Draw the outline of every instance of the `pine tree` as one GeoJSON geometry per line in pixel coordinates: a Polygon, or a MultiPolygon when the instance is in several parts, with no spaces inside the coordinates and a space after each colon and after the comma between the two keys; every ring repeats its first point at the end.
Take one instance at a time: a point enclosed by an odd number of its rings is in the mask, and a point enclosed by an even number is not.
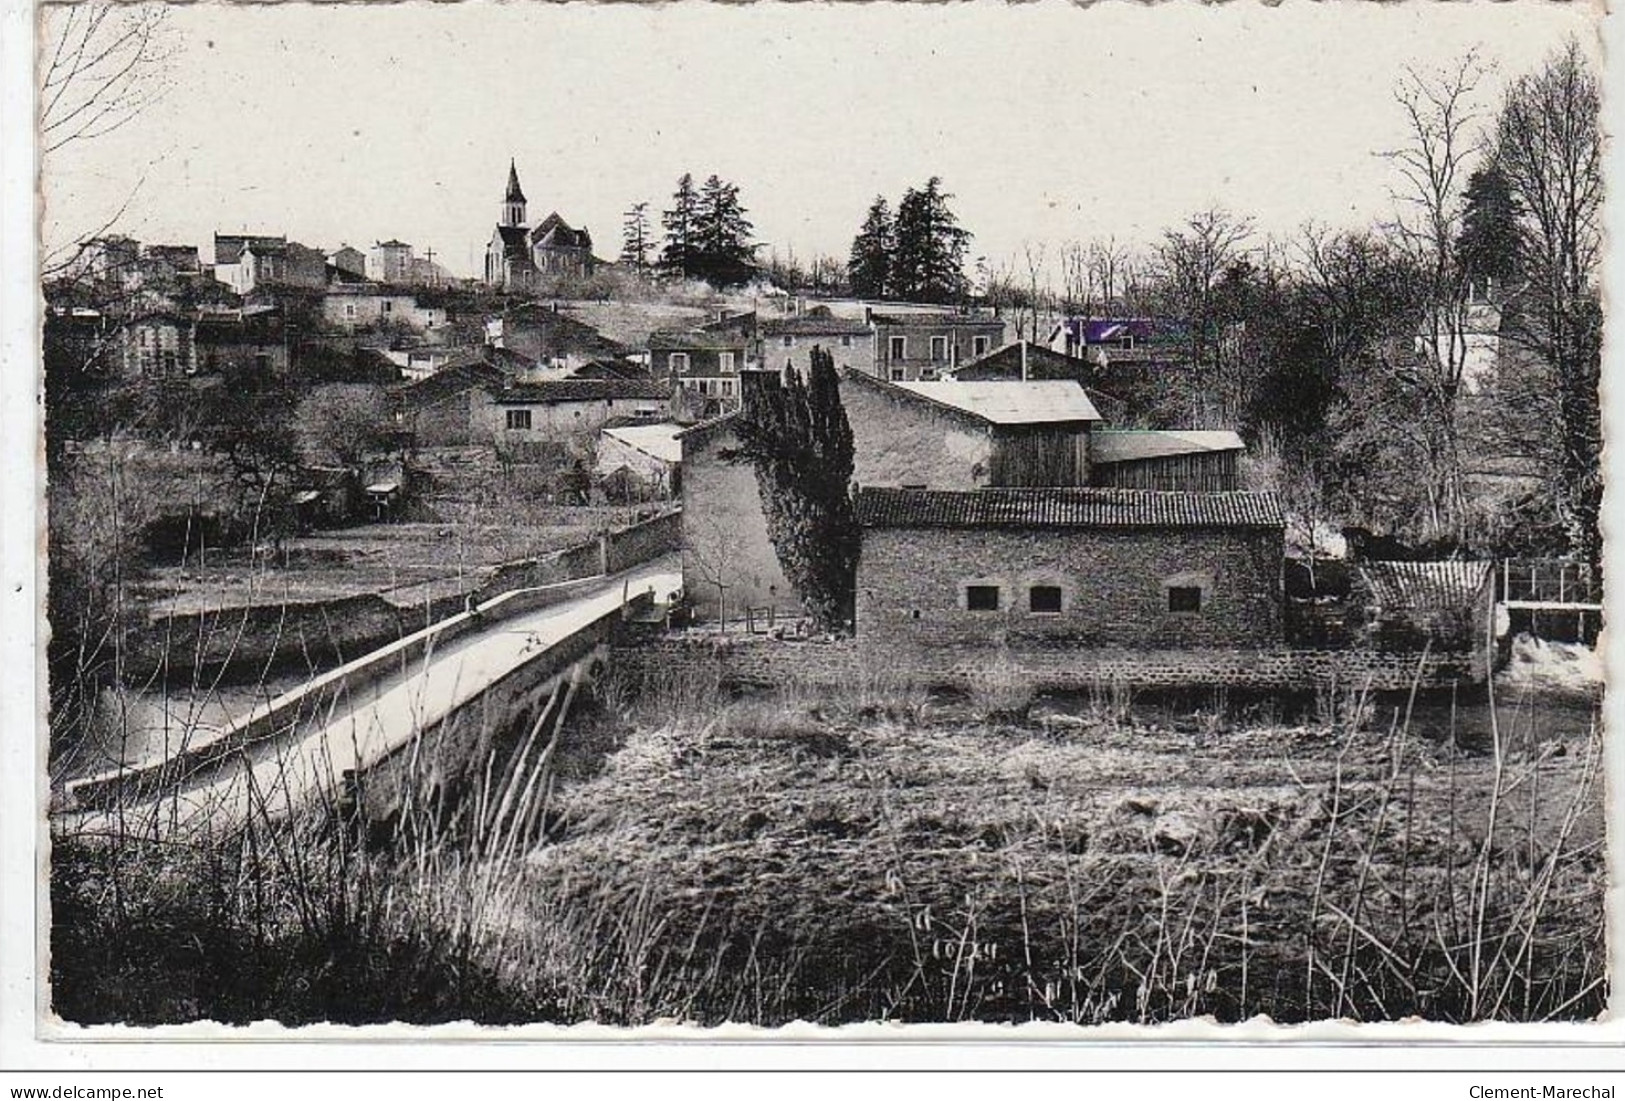
{"type": "Polygon", "coordinates": [[[755,247],[749,242],[754,231],[740,202],[737,187],[712,174],[702,186],[693,223],[694,262],[690,273],[720,288],[737,286],[749,282],[755,271],[755,247]]]}
{"type": "Polygon", "coordinates": [[[1492,163],[1473,171],[1466,188],[1461,230],[1455,242],[1456,259],[1461,270],[1472,283],[1482,289],[1492,280],[1496,288],[1509,291],[1519,278],[1519,232],[1520,208],[1506,175],[1499,167],[1492,163]]]}
{"type": "Polygon", "coordinates": [[[789,370],[782,380],[772,374],[752,373],[745,383],[743,410],[734,423],[739,446],[725,454],[730,461],[752,463],[770,536],[782,569],[818,628],[828,631],[844,630],[852,623],[860,533],[850,492],[854,453],[853,435],[841,402],[833,357],[821,348],[814,348],[808,381],[804,383],[798,373],[789,370]]]}
{"type": "Polygon", "coordinates": [[[696,257],[696,245],[695,236],[699,202],[691,174],[685,172],[680,179],[673,197],[673,206],[661,215],[666,241],[658,264],[666,274],[683,277],[693,277],[696,257]]]}
{"type": "Polygon", "coordinates": [[[869,209],[864,222],[853,242],[847,268],[853,295],[864,298],[883,298],[891,291],[891,267],[895,246],[894,225],[890,208],[884,196],[877,196],[869,209]]]}
{"type": "Polygon", "coordinates": [[[623,242],[620,262],[640,271],[647,267],[651,248],[648,202],[638,202],[628,209],[623,218],[623,242]]]}
{"type": "Polygon", "coordinates": [[[960,227],[947,202],[950,197],[942,192],[940,177],[932,177],[923,189],[909,189],[899,203],[895,220],[891,291],[895,296],[921,302],[946,303],[961,300],[967,289],[964,262],[971,234],[960,227]]]}

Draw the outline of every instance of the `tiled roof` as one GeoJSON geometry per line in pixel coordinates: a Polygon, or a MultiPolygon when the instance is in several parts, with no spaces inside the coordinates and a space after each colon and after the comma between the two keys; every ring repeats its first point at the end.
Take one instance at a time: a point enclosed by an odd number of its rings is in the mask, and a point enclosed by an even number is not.
{"type": "Polygon", "coordinates": [[[1245,450],[1245,444],[1237,433],[1230,431],[1206,430],[1118,430],[1102,429],[1093,433],[1090,444],[1092,462],[1109,463],[1171,457],[1191,454],[1245,450]]]}
{"type": "Polygon", "coordinates": [[[942,380],[893,383],[897,388],[934,402],[951,407],[998,425],[1043,424],[1101,420],[1100,416],[1082,386],[1071,380],[965,382],[942,380]]]}
{"type": "Polygon", "coordinates": [[[544,382],[518,383],[492,390],[492,399],[499,404],[533,404],[576,401],[615,400],[642,400],[665,401],[671,396],[671,389],[668,383],[651,380],[627,379],[564,379],[544,382]]]}
{"type": "Polygon", "coordinates": [[[649,334],[647,345],[650,350],[743,350],[748,343],[748,338],[740,332],[731,331],[655,330],[649,334]]]}
{"type": "Polygon", "coordinates": [[[864,527],[1016,528],[1281,527],[1284,522],[1281,506],[1274,493],[1204,493],[1094,488],[988,489],[969,491],[916,490],[870,487],[861,489],[857,498],[858,519],[864,527]]]}
{"type": "Polygon", "coordinates": [[[215,264],[231,264],[236,263],[245,245],[266,243],[285,244],[287,239],[282,236],[224,234],[216,233],[214,237],[215,264]]]}
{"type": "Polygon", "coordinates": [[[1493,563],[1480,561],[1369,561],[1358,564],[1357,569],[1370,590],[1374,601],[1385,614],[1396,615],[1460,610],[1469,606],[1489,579],[1493,563]]]}
{"type": "Polygon", "coordinates": [[[787,335],[824,336],[859,335],[869,335],[871,326],[859,319],[830,316],[803,316],[762,321],[760,332],[765,337],[781,337],[787,335]]]}
{"type": "Polygon", "coordinates": [[[1024,357],[1028,379],[1081,379],[1093,374],[1092,365],[1086,360],[1069,356],[1032,341],[1022,340],[1004,345],[959,365],[953,372],[954,377],[966,380],[1009,378],[1020,380],[1024,357]]]}
{"type": "Polygon", "coordinates": [[[946,312],[895,313],[872,312],[870,318],[874,324],[903,327],[941,328],[951,326],[997,327],[1002,334],[1005,322],[997,317],[946,312]]]}

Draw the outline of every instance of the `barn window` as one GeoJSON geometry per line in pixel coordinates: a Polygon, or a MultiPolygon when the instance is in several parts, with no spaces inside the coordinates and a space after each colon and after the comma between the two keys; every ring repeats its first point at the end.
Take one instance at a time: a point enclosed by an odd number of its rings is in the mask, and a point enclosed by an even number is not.
{"type": "Polygon", "coordinates": [[[505,425],[508,430],[530,430],[532,426],[532,411],[528,409],[508,409],[506,413],[505,425]]]}
{"type": "Polygon", "coordinates": [[[990,584],[973,584],[966,586],[966,610],[971,611],[997,611],[1000,607],[1000,586],[990,584]]]}
{"type": "Polygon", "coordinates": [[[842,335],[840,338],[840,343],[842,347],[850,348],[852,345],[852,337],[849,335],[842,335]]]}
{"type": "Polygon", "coordinates": [[[1197,613],[1201,611],[1202,599],[1202,588],[1195,586],[1170,586],[1167,591],[1168,595],[1168,611],[1174,613],[1197,613]]]}
{"type": "Polygon", "coordinates": [[[1033,615],[1053,615],[1062,613],[1062,589],[1055,585],[1040,584],[1032,586],[1029,590],[1029,610],[1033,615]]]}
{"type": "Polygon", "coordinates": [[[988,346],[989,338],[985,336],[976,336],[972,338],[972,355],[979,357],[987,352],[988,346]]]}

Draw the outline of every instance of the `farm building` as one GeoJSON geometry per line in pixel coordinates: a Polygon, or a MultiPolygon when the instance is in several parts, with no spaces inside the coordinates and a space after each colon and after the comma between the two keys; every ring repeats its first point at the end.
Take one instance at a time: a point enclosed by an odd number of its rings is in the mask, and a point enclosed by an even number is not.
{"type": "Polygon", "coordinates": [[[1240,489],[1239,460],[1246,446],[1234,431],[1190,430],[1126,430],[1100,429],[1091,436],[1092,485],[1133,489],[1221,492],[1240,489]]]}
{"type": "Polygon", "coordinates": [[[855,479],[860,485],[907,486],[952,489],[1029,485],[1080,486],[1088,484],[1089,429],[1101,418],[1081,386],[1065,381],[1024,383],[931,381],[893,384],[853,370],[842,374],[841,399],[854,433],[855,479]]]}
{"type": "Polygon", "coordinates": [[[475,434],[502,444],[554,442],[583,433],[596,434],[608,419],[623,417],[656,422],[667,414],[670,385],[652,380],[565,380],[549,382],[513,383],[489,389],[489,403],[473,407],[475,434]]]}
{"type": "Polygon", "coordinates": [[[978,651],[1058,648],[1120,648],[1267,647],[1282,642],[1282,562],[1284,522],[1279,500],[1267,493],[1188,493],[1089,488],[999,489],[960,491],[863,488],[856,499],[862,539],[857,585],[856,626],[858,637],[882,645],[890,656],[943,647],[978,651]]]}
{"type": "Polygon", "coordinates": [[[1391,651],[1473,651],[1481,649],[1492,632],[1495,597],[1495,564],[1485,561],[1366,561],[1356,564],[1351,582],[1351,594],[1364,622],[1367,640],[1378,648],[1391,651]]]}

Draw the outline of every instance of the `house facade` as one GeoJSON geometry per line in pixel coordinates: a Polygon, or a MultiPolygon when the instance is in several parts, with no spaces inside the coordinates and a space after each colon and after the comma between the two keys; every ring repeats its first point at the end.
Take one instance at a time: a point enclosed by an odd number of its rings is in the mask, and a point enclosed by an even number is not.
{"type": "Polygon", "coordinates": [[[647,344],[652,377],[671,381],[705,400],[718,413],[737,408],[741,399],[740,372],[749,368],[752,338],[738,327],[725,327],[714,330],[656,330],[650,334],[647,344]]]}
{"type": "Polygon", "coordinates": [[[395,326],[422,332],[443,328],[446,320],[445,309],[439,306],[421,305],[414,295],[374,283],[343,283],[329,284],[322,298],[324,323],[343,331],[350,332],[384,326],[395,326]]]}
{"type": "Polygon", "coordinates": [[[355,280],[365,280],[367,269],[367,253],[346,244],[328,255],[327,260],[338,272],[355,280]]]}
{"type": "Polygon", "coordinates": [[[653,422],[663,419],[668,412],[670,385],[650,380],[568,380],[509,384],[489,389],[490,403],[474,409],[474,436],[501,444],[557,443],[582,435],[596,435],[607,420],[621,418],[653,422]]]}
{"type": "Polygon", "coordinates": [[[285,319],[280,309],[273,306],[224,311],[208,311],[199,315],[194,328],[194,351],[197,369],[200,373],[251,369],[261,373],[283,374],[289,370],[289,344],[285,319]]]}
{"type": "Polygon", "coordinates": [[[856,497],[862,540],[857,579],[856,629],[860,644],[873,645],[893,661],[911,652],[1012,653],[1068,648],[1178,649],[1268,647],[1282,643],[1284,517],[1273,494],[1160,492],[1093,488],[948,491],[864,487],[856,497]]]}
{"type": "Polygon", "coordinates": [[[826,312],[764,321],[759,326],[755,358],[764,370],[793,371],[805,378],[810,374],[812,349],[817,347],[829,353],[837,369],[855,370],[870,375],[875,374],[875,347],[874,332],[870,325],[857,319],[833,317],[826,312]]]}
{"type": "Polygon", "coordinates": [[[604,335],[595,328],[552,307],[536,303],[529,303],[509,309],[499,316],[488,319],[485,325],[485,340],[488,345],[520,357],[534,367],[550,368],[563,374],[598,360],[613,360],[624,356],[632,350],[604,335]]]}
{"type": "Polygon", "coordinates": [[[198,368],[194,343],[195,323],[192,318],[178,313],[158,313],[129,321],[120,332],[121,370],[129,378],[175,378],[195,374],[198,368]]]}
{"type": "Polygon", "coordinates": [[[886,313],[866,310],[866,321],[873,331],[874,374],[889,381],[906,382],[937,379],[964,363],[985,355],[1005,342],[1005,322],[995,317],[957,312],[886,313]]]}
{"type": "Polygon", "coordinates": [[[225,238],[217,234],[215,278],[229,285],[238,295],[246,295],[259,288],[273,286],[308,288],[323,288],[327,282],[327,258],[322,252],[282,238],[261,237],[225,238]],[[222,255],[231,256],[231,260],[221,260],[222,255]]]}
{"type": "Polygon", "coordinates": [[[374,243],[366,258],[364,271],[368,279],[381,284],[405,285],[414,281],[415,265],[412,245],[392,238],[392,240],[374,243]]]}
{"type": "Polygon", "coordinates": [[[506,379],[502,372],[474,356],[443,365],[431,375],[396,387],[390,391],[389,400],[396,427],[409,435],[415,446],[430,448],[467,446],[481,441],[475,427],[489,419],[484,410],[490,405],[490,390],[500,389],[506,379]]]}

